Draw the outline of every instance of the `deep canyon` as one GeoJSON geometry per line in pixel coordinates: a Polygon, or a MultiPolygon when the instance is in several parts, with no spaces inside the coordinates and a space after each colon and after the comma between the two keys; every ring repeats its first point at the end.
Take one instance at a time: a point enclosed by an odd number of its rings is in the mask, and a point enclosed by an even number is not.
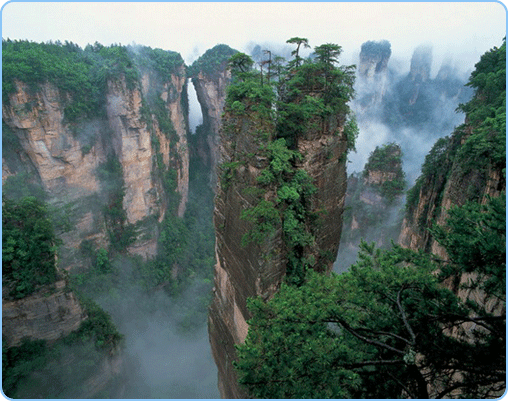
{"type": "MultiPolygon", "coordinates": [[[[455,113],[458,106],[476,98],[463,73],[444,63],[433,78],[431,72],[432,51],[427,47],[416,47],[406,75],[390,67],[390,43],[369,41],[362,46],[356,70],[341,66],[340,91],[327,98],[335,75],[324,69],[324,84],[308,72],[306,83],[293,83],[299,72],[277,75],[275,62],[266,73],[266,52],[252,56],[261,69],[261,85],[245,90],[242,63],[228,69],[228,59],[240,53],[226,45],[216,45],[188,67],[178,53],[141,46],[90,45],[83,49],[71,43],[3,42],[2,173],[4,216],[16,216],[28,195],[42,203],[23,204],[43,211],[41,220],[54,227],[53,253],[40,256],[50,263],[55,279],[48,283],[29,281],[14,260],[32,251],[4,241],[8,266],[3,274],[2,317],[4,364],[4,393],[15,398],[249,398],[249,392],[238,384],[236,346],[245,342],[252,314],[248,307],[249,298],[272,299],[286,280],[303,281],[306,269],[322,273],[345,272],[356,260],[361,238],[387,248],[392,240],[409,249],[430,252],[446,260],[449,256],[428,230],[435,221],[444,225],[451,207],[473,201],[483,205],[505,193],[504,165],[489,152],[477,169],[465,169],[463,160],[476,126],[470,109],[455,113]],[[270,77],[278,100],[265,101],[271,96],[270,77]],[[431,160],[439,160],[439,171],[430,171],[431,160]],[[41,385],[48,374],[56,385],[41,385]],[[307,107],[301,117],[295,109],[303,104],[307,107]],[[287,133],[298,131],[297,140],[287,133]]],[[[460,286],[469,276],[461,275],[447,285],[464,298],[480,300],[491,313],[502,314],[504,303],[460,286]]],[[[11,217],[8,233],[32,238],[20,218],[11,217]]]]}

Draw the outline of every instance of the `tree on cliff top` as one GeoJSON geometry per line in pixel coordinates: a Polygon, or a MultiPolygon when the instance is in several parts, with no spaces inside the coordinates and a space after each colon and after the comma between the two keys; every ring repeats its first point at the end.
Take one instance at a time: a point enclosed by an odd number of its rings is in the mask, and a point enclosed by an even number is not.
{"type": "Polygon", "coordinates": [[[359,261],[345,274],[326,276],[309,271],[307,283],[299,287],[283,285],[278,293],[266,303],[259,299],[250,299],[249,308],[253,314],[245,343],[237,347],[239,360],[235,365],[241,382],[255,398],[401,398],[495,397],[501,395],[505,387],[505,247],[505,197],[501,196],[482,208],[461,208],[456,217],[449,220],[442,232],[441,243],[455,256],[444,264],[437,262],[431,255],[395,247],[384,252],[364,242],[359,255],[359,261]],[[482,301],[463,300],[441,283],[455,275],[458,271],[474,272],[482,278],[483,288],[495,303],[495,309],[482,301]],[[466,223],[472,219],[483,222],[479,225],[466,223]],[[470,239],[466,242],[460,239],[465,235],[470,239]],[[444,266],[440,275],[433,274],[444,266]]]}
{"type": "Polygon", "coordinates": [[[235,54],[239,52],[224,44],[219,44],[208,50],[195,61],[193,63],[188,69],[188,75],[192,77],[197,76],[201,72],[210,75],[216,74],[225,69],[228,59],[235,54]]]}
{"type": "Polygon", "coordinates": [[[310,48],[310,46],[308,43],[308,39],[306,38],[294,37],[287,40],[286,43],[292,44],[296,44],[297,48],[290,53],[295,57],[295,58],[294,62],[297,67],[300,65],[302,59],[299,54],[300,47],[303,45],[304,48],[310,48]]]}

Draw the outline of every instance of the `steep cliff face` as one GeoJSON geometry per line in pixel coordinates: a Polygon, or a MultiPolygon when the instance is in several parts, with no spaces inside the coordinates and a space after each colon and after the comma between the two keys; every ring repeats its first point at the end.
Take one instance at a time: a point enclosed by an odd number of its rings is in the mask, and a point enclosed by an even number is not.
{"type": "MultiPolygon", "coordinates": [[[[122,205],[126,213],[128,224],[139,224],[151,216],[156,216],[161,221],[168,207],[162,181],[159,177],[161,170],[176,170],[176,188],[180,196],[177,214],[183,216],[187,199],[189,168],[185,117],[181,105],[181,98],[184,94],[185,73],[183,65],[162,87],[160,98],[164,104],[164,110],[170,118],[176,134],[173,138],[161,131],[157,118],[152,118],[152,125],[147,124],[145,94],[154,89],[147,73],[142,78],[143,88],[128,88],[125,78],[107,81],[105,116],[75,124],[66,123],[64,117],[67,95],[50,83],[41,84],[35,91],[22,82],[15,82],[16,90],[3,105],[4,132],[16,141],[16,147],[10,149],[12,153],[3,158],[4,170],[8,176],[27,172],[36,177],[49,198],[50,203],[68,211],[73,228],[63,233],[65,269],[69,269],[80,262],[76,252],[83,240],[92,240],[98,247],[107,247],[108,241],[102,208],[104,188],[110,184],[101,177],[100,169],[111,155],[117,157],[122,169],[125,193],[122,205]],[[162,164],[153,162],[161,157],[162,164]]],[[[134,243],[130,248],[131,252],[146,257],[153,256],[156,251],[157,239],[152,227],[141,230],[145,238],[134,243]]]]}
{"type": "Polygon", "coordinates": [[[362,44],[359,59],[359,63],[357,72],[358,78],[356,85],[356,89],[359,95],[356,101],[358,112],[366,111],[372,119],[372,114],[381,104],[390,84],[390,78],[388,68],[388,64],[391,54],[391,44],[387,41],[381,41],[379,42],[369,41],[362,44]]]}
{"type": "MultiPolygon", "coordinates": [[[[243,398],[248,395],[239,387],[232,363],[236,358],[235,345],[244,341],[247,334],[250,315],[247,305],[247,298],[258,297],[267,300],[278,290],[282,281],[297,272],[304,265],[319,271],[330,271],[336,254],[340,237],[346,185],[346,154],[348,147],[348,139],[344,131],[344,113],[338,113],[323,117],[313,116],[301,122],[302,131],[290,148],[280,136],[282,129],[271,114],[270,91],[256,81],[251,83],[241,83],[234,88],[248,88],[252,96],[239,90],[239,100],[228,99],[220,133],[218,184],[215,202],[214,219],[216,234],[216,257],[214,294],[209,316],[209,332],[212,352],[218,368],[220,394],[225,398],[243,398]]],[[[319,101],[322,92],[317,91],[307,96],[319,101]]]]}
{"type": "Polygon", "coordinates": [[[427,157],[422,169],[423,173],[419,178],[409,194],[406,209],[406,215],[403,221],[401,232],[398,242],[405,247],[429,251],[446,259],[446,253],[433,238],[427,228],[431,227],[435,224],[443,224],[447,218],[450,207],[463,205],[469,201],[477,201],[484,204],[489,197],[497,197],[505,188],[505,179],[501,170],[501,166],[492,164],[490,160],[484,160],[488,163],[483,169],[468,168],[460,158],[460,149],[472,131],[467,127],[462,131],[457,131],[452,136],[438,140],[427,157]]]}
{"type": "MultiPolygon", "coordinates": [[[[32,195],[48,204],[49,225],[55,228],[57,244],[61,238],[57,261],[57,277],[68,276],[62,269],[74,274],[97,270],[97,255],[102,255],[102,264],[112,266],[108,258],[117,255],[139,255],[145,260],[158,254],[159,229],[166,215],[183,217],[188,197],[189,157],[187,141],[186,70],[179,54],[150,48],[113,46],[106,48],[97,44],[84,50],[71,44],[39,44],[27,42],[5,42],[3,63],[2,148],[3,174],[2,178],[5,203],[32,195]]],[[[94,348],[94,362],[84,361],[74,350],[62,362],[78,370],[88,363],[97,364],[97,370],[86,374],[67,386],[71,392],[83,385],[87,389],[76,396],[91,397],[121,370],[121,356],[94,343],[94,329],[119,338],[96,340],[117,346],[120,336],[108,315],[100,308],[89,310],[89,305],[79,301],[62,279],[53,283],[37,285],[31,295],[3,293],[3,333],[9,353],[24,340],[45,340],[48,347],[59,347],[78,330],[86,338],[80,346],[94,348]]],[[[38,386],[19,386],[15,382],[8,391],[23,391],[38,386]]],[[[24,281],[23,267],[14,264],[14,275],[24,281]]],[[[46,389],[49,396],[60,393],[56,390],[46,389]]],[[[10,361],[15,372],[17,360],[10,361]]]]}
{"type": "MultiPolygon", "coordinates": [[[[505,43],[500,49],[494,48],[483,56],[471,76],[469,85],[476,89],[476,93],[472,100],[461,107],[466,113],[466,123],[455,130],[451,136],[438,140],[426,158],[422,168],[422,173],[409,193],[406,210],[406,215],[399,240],[399,244],[412,249],[421,249],[439,256],[446,261],[449,257],[445,250],[432,236],[428,229],[435,224],[444,225],[448,217],[450,208],[464,205],[469,202],[487,204],[490,198],[498,197],[506,191],[505,162],[506,119],[505,114],[506,95],[505,70],[505,43]]],[[[487,309],[490,312],[496,310],[497,300],[485,299],[485,294],[478,289],[463,291],[460,284],[467,283],[474,277],[469,274],[464,274],[448,284],[465,299],[474,299],[481,304],[491,304],[487,309]]]]}
{"type": "Polygon", "coordinates": [[[221,124],[221,117],[223,112],[226,95],[226,88],[230,80],[230,74],[225,67],[222,71],[218,71],[217,75],[213,77],[208,76],[200,72],[197,77],[192,79],[193,84],[196,90],[197,96],[201,106],[203,115],[203,124],[207,129],[207,133],[202,146],[204,149],[200,153],[206,159],[205,162],[214,171],[218,161],[219,155],[219,144],[218,135],[221,124]]]}
{"type": "Polygon", "coordinates": [[[211,180],[214,186],[216,181],[215,171],[219,158],[219,132],[221,125],[221,119],[224,109],[226,94],[226,89],[231,80],[231,73],[227,67],[227,59],[237,51],[226,45],[218,45],[203,54],[199,59],[194,62],[190,69],[192,80],[202,112],[203,122],[201,130],[195,133],[197,137],[197,147],[196,151],[205,165],[211,168],[212,175],[211,180]]]}

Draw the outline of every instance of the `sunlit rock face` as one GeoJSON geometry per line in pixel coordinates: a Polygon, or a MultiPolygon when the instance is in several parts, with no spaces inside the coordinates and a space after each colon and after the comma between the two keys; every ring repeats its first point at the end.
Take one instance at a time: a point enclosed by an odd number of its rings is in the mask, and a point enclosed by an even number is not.
{"type": "MultiPolygon", "coordinates": [[[[286,273],[288,251],[284,242],[280,223],[272,235],[260,244],[254,243],[242,244],[242,237],[252,229],[252,224],[241,217],[242,212],[256,203],[257,178],[270,161],[260,149],[260,145],[267,142],[258,134],[262,132],[274,138],[275,128],[270,119],[262,119],[253,111],[240,116],[225,113],[220,133],[219,154],[218,185],[214,213],[214,221],[216,233],[216,260],[213,298],[209,315],[209,333],[212,352],[218,368],[219,390],[223,398],[243,398],[247,396],[239,386],[232,363],[236,358],[235,345],[243,342],[247,336],[249,314],[246,304],[247,298],[260,296],[268,300],[278,289],[286,273]],[[232,171],[227,171],[226,164],[241,161],[232,171]]],[[[298,140],[298,149],[304,157],[297,165],[297,169],[304,169],[312,178],[317,190],[312,199],[312,211],[319,212],[323,218],[314,232],[316,243],[307,250],[306,256],[314,256],[319,270],[330,270],[339,245],[346,186],[345,156],[347,145],[340,119],[331,118],[325,124],[313,124],[318,128],[308,130],[304,136],[298,140]],[[326,258],[327,253],[333,255],[331,260],[326,258]]],[[[268,201],[274,201],[277,191],[268,189],[263,198],[268,201]]]]}
{"type": "MultiPolygon", "coordinates": [[[[65,196],[76,197],[96,192],[99,188],[99,183],[95,176],[95,170],[104,157],[103,149],[95,147],[86,154],[82,154],[80,141],[71,131],[70,127],[63,122],[65,97],[56,87],[49,83],[40,86],[38,92],[33,92],[23,82],[16,82],[17,91],[9,97],[9,105],[3,104],[3,122],[14,131],[21,145],[20,156],[34,166],[46,190],[57,195],[61,194],[65,196]]],[[[96,135],[101,128],[100,122],[92,122],[82,129],[90,136],[96,135]]],[[[8,169],[11,163],[7,160],[5,164],[8,169]]],[[[12,175],[16,166],[12,166],[11,173],[12,175]]]]}
{"type": "MultiPolygon", "coordinates": [[[[123,76],[107,82],[105,116],[71,124],[64,120],[64,109],[69,97],[50,83],[40,85],[35,92],[22,82],[16,82],[16,91],[3,106],[4,131],[16,144],[10,152],[6,152],[4,142],[3,173],[3,183],[8,177],[21,173],[29,173],[42,187],[47,194],[49,203],[66,212],[71,224],[60,236],[64,242],[61,257],[61,265],[67,270],[80,265],[79,247],[82,241],[92,241],[96,247],[107,247],[109,242],[103,214],[103,210],[107,202],[104,197],[104,190],[109,184],[100,175],[100,171],[110,156],[114,155],[121,165],[125,191],[123,206],[127,216],[127,222],[133,224],[141,222],[154,215],[161,222],[168,206],[159,172],[160,167],[155,161],[157,151],[154,146],[154,139],[158,142],[164,168],[176,170],[176,185],[180,198],[177,214],[183,216],[187,199],[189,174],[186,117],[182,105],[185,81],[185,67],[181,66],[179,70],[162,84],[153,81],[147,73],[142,78],[140,87],[129,89],[123,76]],[[142,114],[144,95],[156,85],[176,133],[174,138],[162,133],[154,117],[152,131],[142,114]]],[[[133,244],[128,251],[146,258],[156,255],[157,233],[151,228],[141,227],[143,238],[133,244]]]]}

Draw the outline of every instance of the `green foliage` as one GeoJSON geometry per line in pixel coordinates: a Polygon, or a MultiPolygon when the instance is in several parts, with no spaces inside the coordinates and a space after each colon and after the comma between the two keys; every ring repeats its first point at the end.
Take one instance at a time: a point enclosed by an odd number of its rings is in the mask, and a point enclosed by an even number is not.
{"type": "Polygon", "coordinates": [[[55,235],[52,223],[48,216],[47,207],[44,202],[40,201],[33,197],[26,197],[17,202],[3,198],[2,213],[2,282],[10,290],[9,295],[16,298],[22,298],[36,291],[38,286],[53,283],[57,280],[56,261],[56,246],[60,243],[55,235]]]}
{"type": "MultiPolygon", "coordinates": [[[[295,37],[287,41],[298,46],[293,53],[295,60],[284,66],[279,58],[275,57],[274,80],[264,83],[260,74],[252,70],[253,59],[239,52],[229,59],[233,79],[226,98],[226,109],[235,123],[243,121],[247,115],[254,122],[256,117],[275,125],[275,137],[269,133],[265,135],[268,143],[260,145],[260,153],[268,159],[268,166],[262,170],[256,181],[264,191],[274,191],[278,196],[272,200],[264,199],[261,193],[254,195],[253,206],[243,211],[240,217],[252,223],[252,228],[242,237],[242,247],[251,243],[262,244],[272,236],[277,230],[281,230],[288,257],[286,272],[287,282],[298,285],[303,282],[306,269],[318,266],[315,257],[305,257],[315,245],[314,231],[317,220],[316,214],[312,213],[311,196],[316,190],[308,174],[296,165],[303,157],[296,149],[299,138],[307,138],[327,134],[335,135],[342,134],[348,142],[348,149],[353,149],[358,130],[354,117],[348,118],[350,111],[346,103],[352,98],[354,77],[353,67],[336,66],[342,48],[332,43],[316,47],[316,58],[304,61],[299,55],[300,46],[308,47],[308,39],[295,37]],[[345,125],[344,134],[340,129],[345,125]]],[[[221,183],[226,189],[239,161],[233,160],[221,167],[224,173],[221,183]]]]}
{"type": "Polygon", "coordinates": [[[391,176],[379,184],[370,184],[377,187],[381,195],[385,200],[389,204],[393,203],[397,197],[401,196],[406,186],[405,175],[402,169],[402,153],[399,145],[394,143],[389,143],[375,149],[370,155],[363,172],[363,176],[366,177],[372,172],[378,172],[390,174],[391,176]]]}
{"type": "Polygon", "coordinates": [[[452,209],[445,226],[434,228],[435,235],[451,257],[449,262],[441,263],[432,255],[395,246],[391,249],[382,251],[366,243],[362,244],[357,263],[346,273],[327,276],[308,271],[306,283],[298,287],[283,284],[279,292],[268,302],[257,299],[248,301],[252,316],[246,343],[237,347],[239,360],[235,365],[241,382],[255,398],[321,398],[330,397],[353,398],[398,398],[404,395],[412,398],[447,397],[459,388],[465,397],[483,397],[498,389],[504,380],[505,354],[505,316],[496,315],[486,307],[487,303],[462,299],[441,283],[464,273],[475,273],[467,287],[481,290],[504,306],[506,252],[505,247],[505,194],[484,206],[473,203],[452,209]],[[464,322],[479,325],[466,333],[464,322]],[[448,372],[461,372],[462,379],[453,379],[448,372]]]}
{"type": "Polygon", "coordinates": [[[151,110],[153,113],[158,123],[158,125],[162,133],[164,133],[167,138],[172,140],[174,144],[178,141],[178,137],[175,129],[172,122],[169,111],[166,106],[165,102],[161,98],[159,93],[158,95],[153,97],[151,104],[152,104],[151,110]]]}
{"type": "Polygon", "coordinates": [[[129,46],[126,48],[129,54],[129,56],[141,70],[146,71],[153,72],[158,75],[160,80],[165,81],[171,81],[171,75],[176,75],[178,74],[177,70],[184,65],[184,61],[179,53],[171,51],[167,51],[157,48],[153,49],[147,46],[141,46],[138,45],[134,46],[129,46]]]}
{"type": "Polygon", "coordinates": [[[109,80],[116,81],[124,77],[126,83],[127,89],[132,90],[137,87],[140,77],[139,72],[130,54],[128,47],[114,44],[108,47],[101,45],[96,42],[93,46],[88,45],[85,50],[86,54],[90,54],[89,58],[93,60],[97,63],[95,66],[98,82],[105,83],[109,80]]]}
{"type": "MultiPolygon", "coordinates": [[[[48,82],[54,85],[62,92],[71,96],[66,102],[64,112],[66,121],[73,123],[83,119],[95,118],[105,114],[105,99],[108,81],[114,81],[125,78],[127,89],[132,90],[139,86],[140,71],[148,71],[155,74],[161,82],[170,81],[170,75],[174,74],[185,64],[179,53],[142,46],[126,46],[118,45],[104,46],[98,43],[86,46],[84,50],[71,42],[41,43],[22,41],[2,40],[2,90],[4,102],[9,103],[9,95],[16,91],[16,80],[27,84],[32,91],[40,91],[40,86],[48,82]]],[[[170,127],[160,127],[165,133],[171,133],[170,127]]],[[[82,148],[85,155],[89,149],[88,144],[82,148]]],[[[167,120],[161,117],[162,125],[167,124],[167,120]]]]}
{"type": "MultiPolygon", "coordinates": [[[[482,303],[460,299],[443,285],[443,281],[457,280],[466,272],[471,279],[462,285],[463,289],[481,291],[504,305],[505,277],[505,195],[483,206],[473,203],[451,210],[447,226],[433,228],[432,233],[451,257],[448,263],[438,263],[435,257],[398,248],[382,251],[363,243],[358,263],[342,276],[323,277],[308,271],[306,283],[300,279],[297,286],[285,285],[268,303],[251,299],[249,307],[253,315],[245,344],[238,347],[239,360],[236,364],[240,379],[253,397],[280,398],[340,397],[345,398],[396,398],[403,395],[415,398],[429,398],[428,387],[438,388],[436,396],[445,397],[458,388],[466,396],[486,396],[497,389],[504,379],[504,316],[494,316],[482,303]],[[464,336],[464,322],[482,327],[464,336]],[[451,380],[453,371],[461,372],[462,381],[451,380]],[[460,333],[452,338],[441,327],[460,333]]],[[[473,102],[461,107],[472,117],[473,132],[458,153],[459,138],[439,140],[427,157],[422,168],[422,175],[409,195],[409,205],[417,202],[420,188],[432,177],[444,182],[456,153],[469,169],[488,160],[503,168],[505,120],[504,45],[481,62],[481,69],[491,70],[487,75],[473,74],[471,84],[479,90],[473,102]]],[[[306,88],[316,89],[328,85],[328,80],[323,80],[313,71],[329,72],[325,69],[305,62],[286,87],[286,99],[300,99],[295,103],[279,106],[279,137],[296,138],[311,116],[324,115],[329,111],[324,98],[310,100],[303,95],[306,88]]],[[[283,228],[295,251],[309,244],[290,204],[299,197],[294,188],[282,185],[277,192],[284,203],[283,228]]],[[[395,172],[401,165],[401,153],[390,143],[372,153],[365,171],[395,172]]],[[[289,254],[288,270],[293,269],[292,277],[306,277],[305,261],[295,252],[289,254]]],[[[396,179],[379,189],[389,195],[400,194],[403,189],[403,175],[396,173],[396,179]]],[[[268,169],[259,179],[265,184],[277,182],[268,169]]],[[[464,135],[461,127],[455,136],[464,135]]],[[[319,61],[325,61],[325,53],[319,61]]]]}
{"type": "Polygon", "coordinates": [[[118,331],[111,318],[111,316],[92,300],[85,298],[81,298],[80,301],[88,318],[82,322],[78,330],[72,332],[64,338],[63,343],[67,345],[82,344],[93,342],[98,350],[106,350],[113,354],[121,344],[123,337],[118,331]]]}
{"type": "Polygon", "coordinates": [[[219,71],[225,69],[227,62],[231,56],[237,53],[237,51],[224,44],[219,44],[208,50],[194,62],[188,70],[188,75],[193,77],[198,75],[200,71],[210,76],[214,75],[219,71]]]}
{"type": "Polygon", "coordinates": [[[97,270],[102,273],[106,273],[110,271],[112,267],[111,264],[107,250],[103,248],[100,248],[97,252],[94,264],[94,268],[97,270]]]}
{"type": "Polygon", "coordinates": [[[280,223],[280,218],[279,213],[275,207],[274,203],[270,201],[262,200],[255,206],[242,211],[241,218],[250,222],[253,223],[253,228],[246,233],[242,239],[242,246],[246,246],[251,242],[261,244],[270,238],[275,232],[276,228],[280,223]]]}
{"type": "Polygon", "coordinates": [[[20,381],[31,374],[32,372],[45,366],[50,352],[47,346],[46,341],[42,340],[32,340],[24,339],[18,347],[7,347],[3,340],[2,349],[2,387],[4,394],[10,397],[14,396],[17,385],[20,381]]]}
{"type": "Polygon", "coordinates": [[[7,177],[2,186],[2,194],[7,198],[13,200],[19,200],[26,197],[34,197],[41,200],[45,200],[47,196],[41,185],[36,180],[34,176],[25,172],[23,172],[7,177]]]}
{"type": "Polygon", "coordinates": [[[33,340],[23,339],[20,345],[13,347],[6,347],[3,342],[2,384],[4,391],[9,397],[27,399],[40,397],[47,398],[71,398],[77,394],[85,394],[89,391],[84,387],[90,377],[97,374],[97,367],[107,357],[116,353],[122,341],[122,337],[112,322],[110,316],[90,300],[83,301],[88,318],[80,325],[78,330],[52,343],[42,340],[33,340]]]}
{"type": "Polygon", "coordinates": [[[506,196],[504,192],[500,197],[490,198],[488,203],[484,205],[474,202],[469,202],[460,207],[452,207],[448,212],[447,227],[436,226],[431,230],[434,237],[446,250],[452,263],[446,264],[440,271],[443,280],[450,277],[459,277],[461,272],[474,273],[464,287],[468,289],[479,289],[488,294],[504,298],[506,287],[506,196]]]}
{"type": "MultiPolygon", "coordinates": [[[[312,60],[302,62],[297,58],[295,65],[290,65],[289,74],[283,79],[279,81],[281,86],[278,90],[281,95],[277,107],[278,112],[277,123],[277,137],[285,138],[290,148],[295,148],[298,138],[305,133],[322,131],[331,118],[340,120],[342,125],[346,120],[350,112],[347,102],[352,99],[354,92],[353,88],[354,78],[354,66],[336,66],[341,50],[340,46],[332,44],[326,44],[314,48],[317,56],[312,60]]],[[[355,122],[351,119],[346,133],[348,141],[352,140],[356,134],[355,122]]],[[[350,142],[347,148],[354,149],[354,142],[350,142]]],[[[335,129],[332,124],[331,129],[335,129]]]]}
{"type": "Polygon", "coordinates": [[[480,169],[485,168],[488,161],[498,168],[503,168],[505,164],[506,146],[506,40],[500,48],[494,48],[482,56],[471,76],[467,85],[475,89],[476,93],[472,100],[465,104],[460,104],[459,109],[466,113],[468,123],[473,129],[472,135],[468,137],[459,151],[458,157],[462,160],[462,165],[467,169],[480,169]]]}
{"type": "Polygon", "coordinates": [[[232,162],[222,163],[219,167],[219,171],[223,172],[222,173],[221,176],[221,184],[223,189],[226,190],[230,185],[235,176],[237,168],[243,163],[240,161],[234,161],[232,162]]]}
{"type": "Polygon", "coordinates": [[[478,189],[478,182],[486,183],[489,167],[502,174],[505,167],[506,143],[506,118],[505,111],[506,99],[505,78],[506,70],[505,59],[506,45],[504,41],[500,48],[495,48],[483,55],[475,70],[471,75],[468,85],[476,90],[474,97],[468,103],[459,105],[459,109],[465,112],[467,123],[457,127],[452,136],[439,139],[425,159],[420,177],[416,181],[414,186],[408,193],[406,208],[406,217],[411,216],[413,210],[418,203],[420,190],[424,186],[433,185],[435,192],[442,193],[449,174],[452,170],[463,179],[470,181],[470,189],[465,192],[465,199],[475,199],[479,198],[478,189]]]}
{"type": "MultiPolygon", "coordinates": [[[[417,179],[413,187],[407,192],[406,205],[406,217],[410,218],[416,206],[418,205],[420,192],[425,183],[434,182],[443,186],[451,170],[452,165],[459,141],[449,137],[445,137],[437,140],[432,148],[425,158],[422,168],[422,173],[417,179]]],[[[442,193],[443,187],[438,188],[434,187],[438,193],[442,193]]]]}
{"type": "Polygon", "coordinates": [[[246,110],[253,110],[257,112],[269,114],[271,109],[274,98],[274,93],[271,87],[262,84],[256,80],[253,79],[249,80],[235,82],[228,86],[227,91],[226,106],[228,110],[242,115],[246,110]]]}
{"type": "Polygon", "coordinates": [[[322,64],[326,72],[332,69],[334,64],[338,63],[339,57],[342,52],[342,47],[338,45],[329,43],[324,45],[316,46],[314,50],[317,61],[322,64]]]}
{"type": "Polygon", "coordinates": [[[299,66],[302,60],[302,59],[299,54],[300,47],[303,45],[304,48],[310,48],[307,38],[296,37],[292,37],[285,42],[291,44],[296,44],[296,49],[292,51],[291,55],[295,57],[293,64],[296,66],[299,66]]]}
{"type": "Polygon", "coordinates": [[[298,152],[290,149],[286,145],[286,141],[282,138],[269,143],[267,146],[268,156],[270,161],[268,168],[263,170],[258,178],[258,182],[263,185],[268,185],[273,183],[280,184],[284,182],[290,174],[291,175],[294,171],[294,162],[301,159],[303,157],[298,152]]]}
{"type": "Polygon", "coordinates": [[[348,151],[351,152],[351,151],[356,152],[356,141],[358,137],[359,133],[359,129],[356,118],[354,114],[350,114],[350,115],[344,127],[344,135],[346,136],[348,145],[348,151]]]}
{"type": "Polygon", "coordinates": [[[395,143],[389,143],[380,147],[376,146],[376,148],[370,155],[366,165],[364,169],[364,175],[368,175],[368,171],[374,171],[391,172],[400,167],[402,162],[401,159],[402,153],[399,145],[395,143]]]}
{"type": "Polygon", "coordinates": [[[91,60],[83,55],[83,51],[76,45],[71,42],[59,43],[37,43],[25,41],[2,40],[2,93],[4,102],[8,103],[10,94],[16,91],[15,81],[20,81],[28,85],[33,91],[38,90],[38,85],[50,82],[63,92],[70,94],[72,99],[65,107],[65,118],[69,121],[76,121],[80,116],[93,117],[97,115],[102,106],[104,89],[98,82],[91,60]]]}
{"type": "Polygon", "coordinates": [[[239,78],[244,77],[248,77],[248,75],[244,75],[250,71],[254,63],[251,57],[243,53],[237,52],[231,56],[228,60],[228,65],[231,69],[233,74],[239,78]]]}

